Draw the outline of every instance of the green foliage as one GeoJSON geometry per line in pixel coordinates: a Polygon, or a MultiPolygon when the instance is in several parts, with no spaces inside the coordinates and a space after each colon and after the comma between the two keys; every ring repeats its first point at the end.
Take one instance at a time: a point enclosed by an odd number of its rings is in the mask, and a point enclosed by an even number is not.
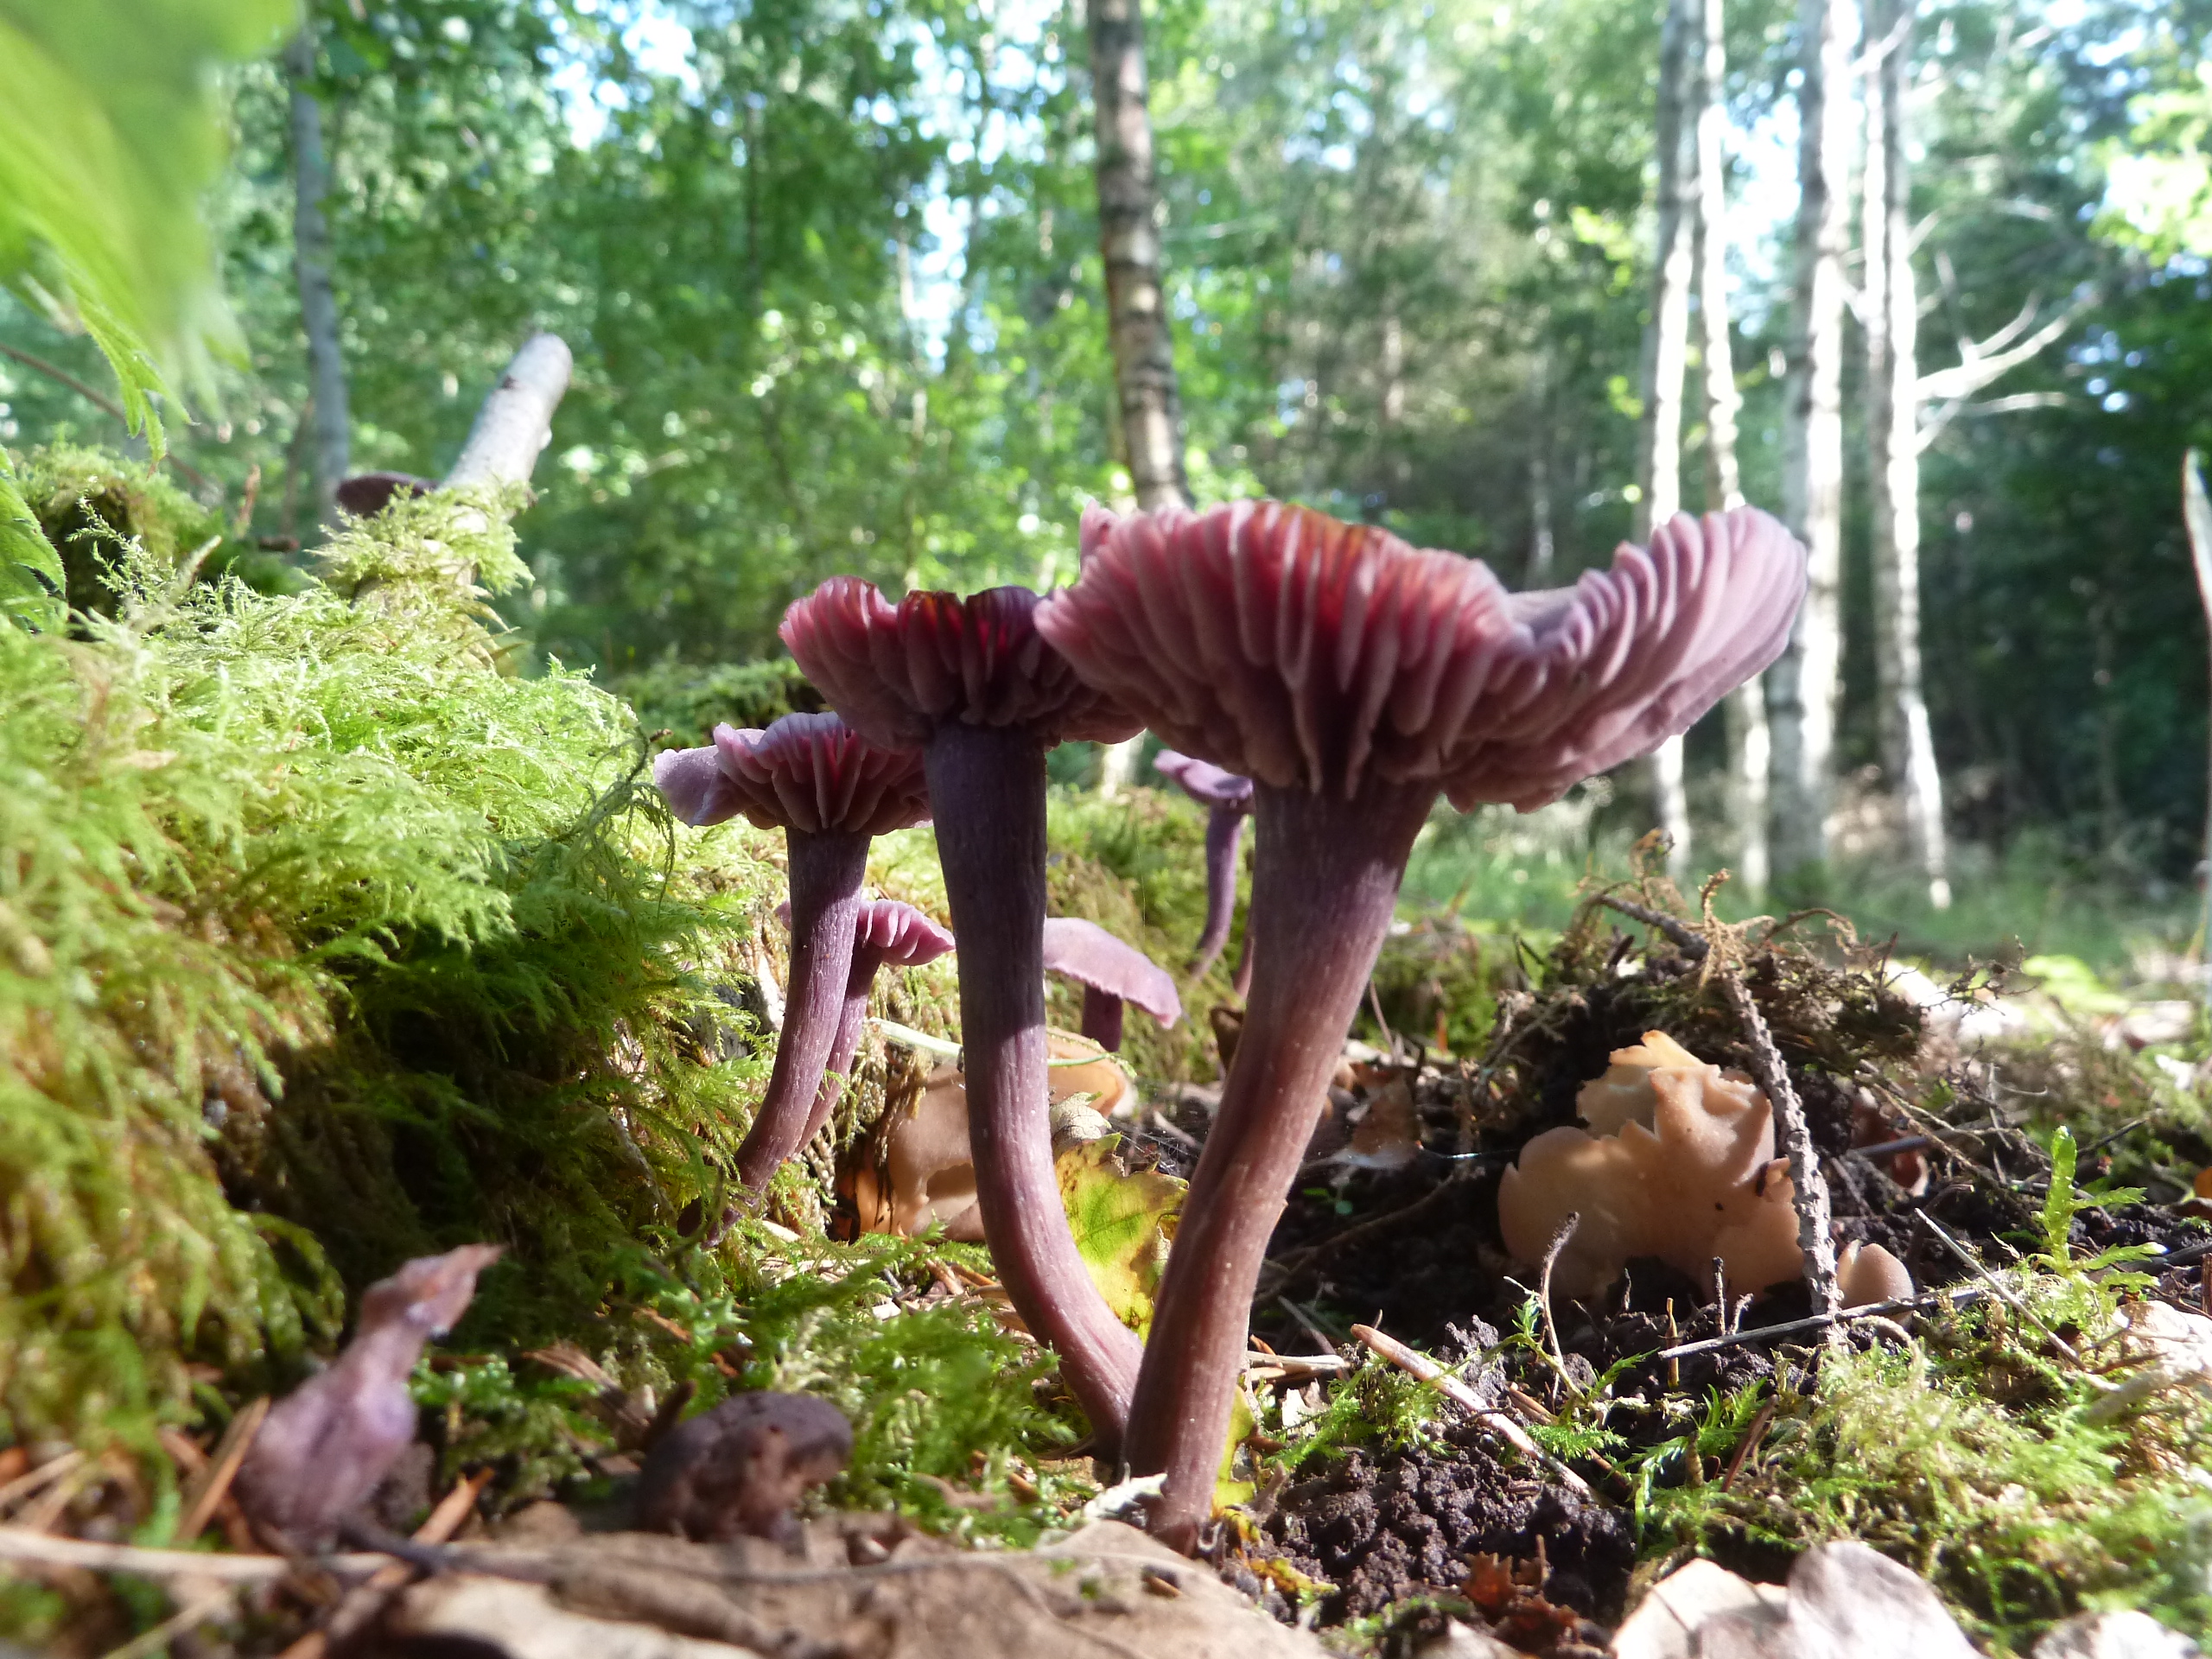
{"type": "Polygon", "coordinates": [[[367,603],[349,604],[325,588],[271,600],[229,582],[178,591],[143,538],[118,554],[118,616],[87,619],[88,641],[0,631],[0,930],[15,971],[0,976],[0,1396],[9,1433],[150,1439],[153,1421],[187,1411],[186,1358],[273,1378],[335,1331],[340,1308],[327,1257],[356,1286],[418,1251],[491,1235],[527,1264],[488,1283],[472,1328],[529,1338],[575,1319],[604,1294],[615,1254],[713,1188],[759,1083],[754,1062],[719,1063],[697,1034],[729,1029],[730,1010],[706,988],[766,910],[766,876],[743,830],[715,831],[682,877],[669,875],[672,830],[654,792],[638,785],[644,749],[627,709],[579,677],[505,677],[464,593],[429,569],[459,549],[488,563],[501,550],[479,506],[447,500],[359,529],[338,548],[340,568],[382,575],[367,603]]]}
{"type": "Polygon", "coordinates": [[[54,315],[90,333],[116,374],[131,430],[145,426],[158,453],[162,429],[149,395],[163,390],[163,365],[205,383],[208,341],[236,342],[214,293],[197,200],[213,178],[224,152],[209,81],[213,68],[264,51],[293,16],[284,0],[99,0],[61,6],[11,0],[0,9],[0,279],[35,296],[54,315]]]}
{"type": "Polygon", "coordinates": [[[632,703],[645,732],[667,734],[658,741],[671,747],[701,747],[711,741],[713,728],[719,723],[758,730],[793,712],[820,712],[826,705],[791,660],[783,658],[703,667],[671,658],[615,678],[611,687],[632,703]]]}
{"type": "Polygon", "coordinates": [[[0,616],[35,630],[49,632],[60,625],[67,612],[62,596],[67,580],[58,552],[42,533],[39,521],[22,496],[12,461],[0,449],[0,616]]]}
{"type": "Polygon", "coordinates": [[[1353,1446],[1373,1446],[1385,1452],[1438,1443],[1437,1426],[1449,1414],[1442,1395],[1433,1388],[1386,1361],[1370,1355],[1358,1370],[1332,1387],[1325,1408],[1294,1429],[1285,1449],[1271,1455],[1270,1462],[1294,1472],[1314,1458],[1335,1456],[1353,1446]]]}
{"type": "MultiPolygon", "coordinates": [[[[2024,1652],[2044,1629],[2081,1606],[2139,1605],[2180,1629],[2201,1628],[2212,1609],[2206,1590],[2212,1510],[2188,1468],[2212,1445],[2212,1404],[2192,1389],[2176,1389],[2111,1423],[2085,1414],[2099,1393],[2089,1379],[2044,1357],[2037,1335],[1998,1304],[1985,1304],[1941,1325],[1923,1346],[1826,1354],[1810,1396],[1783,1389],[1770,1430],[1729,1492],[1707,1479],[1685,1480],[1688,1434],[1648,1452],[1638,1462],[1639,1512],[1648,1551],[1688,1543],[1724,1551],[1731,1538],[1796,1548],[1846,1535],[1872,1543],[1931,1578],[1972,1630],[2000,1653],[2024,1652]]],[[[2030,1276],[2022,1287],[2044,1322],[2093,1333],[2109,1327],[2113,1297],[2088,1281],[2030,1276]]],[[[1755,1389],[1710,1399],[1693,1433],[1705,1458],[1727,1459],[1739,1449],[1763,1402],[1755,1389]]]]}

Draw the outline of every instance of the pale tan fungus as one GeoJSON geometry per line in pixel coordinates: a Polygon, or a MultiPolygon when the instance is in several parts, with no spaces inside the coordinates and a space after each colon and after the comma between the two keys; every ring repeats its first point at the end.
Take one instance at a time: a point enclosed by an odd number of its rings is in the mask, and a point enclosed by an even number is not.
{"type": "Polygon", "coordinates": [[[1577,1103],[1591,1128],[1560,1128],[1533,1137],[1501,1183],[1498,1210],[1504,1242],[1518,1260],[1536,1264],[1569,1213],[1581,1217],[1553,1268],[1553,1289],[1566,1298],[1586,1297],[1613,1283],[1630,1257],[1656,1256],[1702,1285],[1709,1281],[1713,1258],[1723,1260],[1732,1294],[1761,1290],[1798,1275],[1802,1263],[1787,1160],[1775,1158],[1772,1113],[1764,1096],[1745,1077],[1700,1061],[1662,1033],[1649,1032],[1641,1046],[1613,1052],[1609,1071],[1583,1087],[1577,1103]]]}
{"type": "MultiPolygon", "coordinates": [[[[948,1064],[931,1071],[910,1109],[886,1120],[854,1181],[854,1197],[861,1231],[913,1236],[940,1223],[951,1240],[981,1243],[983,1234],[969,1138],[968,1099],[962,1071],[948,1064]]],[[[1093,1111],[1109,1119],[1133,1096],[1128,1075],[1101,1046],[1075,1033],[1048,1031],[1048,1056],[1052,1060],[1085,1059],[1084,1065],[1053,1065],[1048,1071],[1050,1101],[1054,1108],[1084,1096],[1093,1111]]]]}
{"type": "Polygon", "coordinates": [[[1843,1307],[1847,1309],[1909,1299],[1916,1294],[1916,1287],[1905,1266],[1880,1244],[1854,1241],[1844,1245],[1838,1256],[1838,1277],[1843,1307]]]}

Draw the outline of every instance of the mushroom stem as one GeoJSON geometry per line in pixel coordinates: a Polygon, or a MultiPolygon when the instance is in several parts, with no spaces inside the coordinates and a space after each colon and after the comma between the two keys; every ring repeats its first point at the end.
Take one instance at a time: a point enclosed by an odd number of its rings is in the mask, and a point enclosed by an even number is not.
{"type": "Polygon", "coordinates": [[[1332,1072],[1392,915],[1405,862],[1437,791],[1427,783],[1367,786],[1356,800],[1262,785],[1256,796],[1257,842],[1248,932],[1255,931],[1252,995],[1220,1107],[1192,1179],[1160,1288],[1132,1408],[1125,1452],[1132,1473],[1166,1475],[1148,1524],[1154,1535],[1188,1553],[1211,1508],[1255,1286],[1268,1243],[1317,1121],[1332,1072]]]}
{"type": "Polygon", "coordinates": [[[738,1153],[737,1174],[742,1185],[758,1192],[804,1142],[846,999],[856,917],[870,838],[864,834],[819,833],[787,830],[791,943],[785,1014],[769,1083],[756,1117],[738,1153]]]}
{"type": "Polygon", "coordinates": [[[1206,918],[1190,972],[1194,977],[1205,973],[1224,947],[1230,931],[1235,901],[1237,857],[1246,810],[1214,808],[1210,811],[1206,836],[1206,857],[1208,887],[1206,918]]]}
{"type": "Polygon", "coordinates": [[[1119,1445],[1142,1351],[1139,1338],[1116,1318],[1095,1287],[1066,1224],[1050,1145],[1042,936],[1046,906],[1046,794],[1044,745],[1027,728],[972,725],[955,719],[939,724],[924,753],[953,931],[959,940],[962,1034],[977,1198],[988,1246],[1011,1303],[1033,1334],[1058,1352],[1064,1378],[1090,1419],[1104,1456],[1119,1445]]]}
{"type": "Polygon", "coordinates": [[[876,972],[881,965],[883,951],[871,947],[856,946],[853,952],[843,999],[827,1057],[825,1072],[798,1146],[804,1147],[830,1120],[849,1078],[866,1025],[867,1011],[876,972]]]}
{"type": "Polygon", "coordinates": [[[1124,1004],[1123,998],[1100,988],[1085,986],[1080,1023],[1081,1033],[1109,1052],[1118,1052],[1122,1039],[1124,1004]]]}

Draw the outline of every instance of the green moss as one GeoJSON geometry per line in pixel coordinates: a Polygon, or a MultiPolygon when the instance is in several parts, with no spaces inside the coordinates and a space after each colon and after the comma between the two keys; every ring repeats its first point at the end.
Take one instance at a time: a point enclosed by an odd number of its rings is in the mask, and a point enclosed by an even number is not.
{"type": "Polygon", "coordinates": [[[86,619],[81,643],[0,628],[0,940],[12,960],[0,993],[0,1439],[48,1433],[150,1445],[154,1423],[189,1414],[188,1358],[267,1384],[336,1333],[341,1276],[356,1287],[416,1251],[486,1236],[512,1245],[514,1262],[489,1276],[471,1331],[532,1340],[590,1310],[603,1293],[616,1254],[710,1193],[759,1085],[742,1020],[713,991],[750,976],[748,941],[772,903],[760,836],[726,830],[677,860],[672,827],[640,773],[645,747],[626,706],[576,675],[509,679],[471,596],[446,575],[456,554],[496,575],[505,535],[478,501],[411,503],[339,539],[332,562],[361,596],[350,605],[329,588],[268,599],[231,582],[176,593],[155,551],[118,550],[118,617],[86,619]]]}
{"type": "MultiPolygon", "coordinates": [[[[1929,1577],[1968,1627],[1999,1652],[2023,1652],[2053,1623],[2083,1607],[2140,1606],[2182,1630],[2202,1629],[2212,1614],[2212,1501],[2193,1472],[2212,1440],[2212,1403],[2193,1388],[2172,1390],[2130,1416],[2100,1423],[2086,1414],[2099,1391],[2077,1371],[2046,1362],[2032,1330],[2021,1341],[2014,1317],[1999,1305],[1945,1320],[1923,1345],[1826,1355],[1813,1392],[1782,1394],[1771,1429],[1730,1492],[1713,1481],[1685,1483],[1681,1440],[1646,1456],[1641,1516],[1649,1553],[1688,1544],[1726,1554],[1732,1540],[1798,1548],[1841,1536],[1865,1540],[1929,1577]]],[[[2043,1319],[2094,1332],[2110,1317],[2088,1280],[2038,1275],[2024,1281],[2043,1319]]],[[[1726,1461],[1742,1444],[1762,1400],[1751,1390],[1710,1402],[1695,1432],[1704,1456],[1726,1461]]]]}
{"type": "Polygon", "coordinates": [[[643,727],[670,747],[700,747],[710,741],[713,726],[724,722],[741,728],[763,728],[787,713],[821,711],[827,705],[791,659],[775,658],[737,664],[702,665],[671,659],[613,677],[611,686],[632,703],[643,727]]]}

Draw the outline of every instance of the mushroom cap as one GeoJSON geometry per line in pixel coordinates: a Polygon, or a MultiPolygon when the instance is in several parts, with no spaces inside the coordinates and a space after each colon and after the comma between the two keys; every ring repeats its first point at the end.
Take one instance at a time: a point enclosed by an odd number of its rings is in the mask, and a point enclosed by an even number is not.
{"type": "Polygon", "coordinates": [[[810,681],[852,725],[875,742],[894,747],[919,747],[939,723],[953,720],[988,727],[1028,726],[1046,738],[1117,742],[1141,730],[1141,723],[1081,679],[1036,629],[1039,594],[1023,587],[1001,587],[964,597],[944,592],[911,592],[893,606],[872,582],[837,576],[789,607],[779,635],[810,681]]]}
{"type": "Polygon", "coordinates": [[[397,472],[378,471],[350,475],[335,485],[334,494],[337,505],[356,517],[371,518],[382,512],[395,497],[412,497],[429,493],[438,487],[436,480],[397,472]]]}
{"type": "Polygon", "coordinates": [[[874,744],[833,714],[792,714],[779,719],[765,730],[716,726],[712,747],[664,753],[655,762],[654,779],[677,817],[698,826],[717,823],[741,812],[759,828],[873,836],[925,821],[929,808],[920,755],[913,750],[874,744]]]}
{"type": "Polygon", "coordinates": [[[401,1320],[428,1335],[442,1335],[455,1324],[472,1301],[479,1274],[503,1256],[504,1245],[465,1245],[437,1255],[410,1259],[391,1277],[372,1283],[363,1295],[359,1322],[365,1331],[401,1320]]]}
{"type": "Polygon", "coordinates": [[[1386,531],[1273,501],[1245,501],[1194,513],[1174,508],[1120,518],[1095,506],[1084,513],[1079,581],[1043,601],[1035,626],[1082,674],[1176,747],[1273,786],[1355,795],[1370,778],[1392,785],[1433,782],[1459,807],[1503,800],[1527,810],[1557,798],[1573,783],[1656,747],[1781,653],[1806,582],[1805,552],[1774,518],[1752,508],[1668,522],[1645,550],[1623,545],[1609,570],[1585,573],[1573,588],[1512,595],[1481,561],[1412,547],[1386,531]]]}
{"type": "Polygon", "coordinates": [[[862,901],[855,918],[855,951],[874,950],[882,964],[902,967],[920,965],[934,960],[955,949],[955,937],[912,906],[900,901],[878,899],[862,901]]]}
{"type": "Polygon", "coordinates": [[[1163,749],[1153,759],[1155,771],[1174,782],[1194,800],[1210,808],[1249,811],[1253,804],[1254,785],[1250,779],[1171,749],[1163,749]]]}
{"type": "Polygon", "coordinates": [[[1092,922],[1077,918],[1053,918],[1044,922],[1044,964],[1048,971],[1058,973],[1136,1005],[1165,1026],[1173,1026],[1183,1010],[1172,976],[1144,954],[1092,922]]]}

